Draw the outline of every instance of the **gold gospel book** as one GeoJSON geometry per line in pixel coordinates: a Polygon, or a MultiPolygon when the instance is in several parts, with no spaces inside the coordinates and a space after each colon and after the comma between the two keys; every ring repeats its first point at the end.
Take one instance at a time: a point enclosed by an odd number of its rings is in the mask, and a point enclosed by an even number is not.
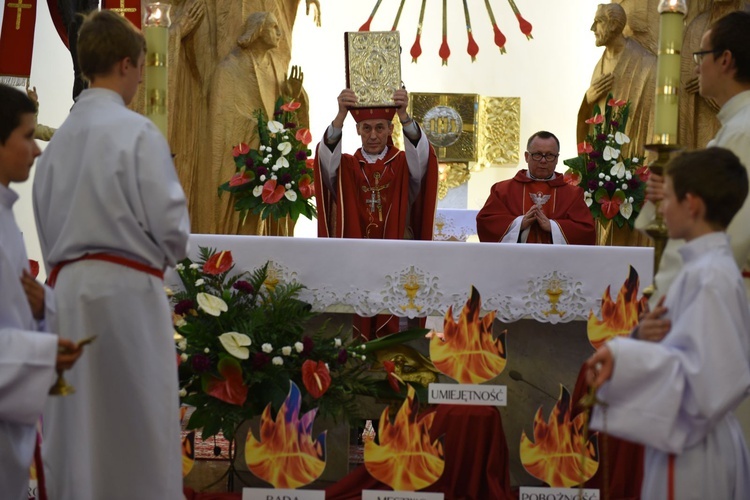
{"type": "Polygon", "coordinates": [[[400,57],[400,40],[398,31],[389,31],[385,32],[345,32],[346,79],[347,87],[351,89],[358,95],[358,108],[387,107],[394,107],[393,92],[402,86],[401,80],[400,57]]]}

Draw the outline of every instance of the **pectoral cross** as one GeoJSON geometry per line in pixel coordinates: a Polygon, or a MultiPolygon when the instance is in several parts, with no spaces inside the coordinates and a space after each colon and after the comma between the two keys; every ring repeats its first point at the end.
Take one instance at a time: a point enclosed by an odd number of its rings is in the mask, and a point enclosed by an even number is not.
{"type": "Polygon", "coordinates": [[[31,9],[33,4],[23,4],[23,0],[19,0],[15,3],[8,3],[7,6],[9,8],[14,8],[17,10],[16,17],[15,30],[20,30],[21,21],[22,13],[22,9],[31,9]]]}
{"type": "Polygon", "coordinates": [[[380,172],[375,172],[374,177],[375,183],[374,187],[369,186],[369,180],[368,182],[368,186],[362,186],[362,191],[370,193],[370,198],[366,200],[366,204],[369,205],[369,210],[372,215],[377,207],[378,214],[378,218],[382,223],[382,200],[380,192],[388,187],[389,183],[381,186],[379,183],[381,176],[380,172]]]}
{"type": "Polygon", "coordinates": [[[125,0],[120,0],[120,7],[118,8],[114,8],[108,9],[119,14],[120,16],[125,17],[126,12],[127,13],[131,13],[136,12],[137,9],[132,7],[128,8],[125,7],[125,0]]]}

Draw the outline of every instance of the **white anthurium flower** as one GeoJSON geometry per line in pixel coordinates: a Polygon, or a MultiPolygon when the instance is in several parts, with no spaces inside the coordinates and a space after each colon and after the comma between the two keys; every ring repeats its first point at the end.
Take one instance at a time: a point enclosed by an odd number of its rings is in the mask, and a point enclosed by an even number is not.
{"type": "Polygon", "coordinates": [[[285,130],[283,124],[279,122],[274,120],[271,120],[267,122],[267,127],[270,132],[274,134],[283,132],[285,130]]]}
{"type": "Polygon", "coordinates": [[[200,309],[210,315],[217,317],[223,312],[225,312],[229,309],[226,303],[221,298],[202,292],[197,294],[196,298],[200,309]]]}
{"type": "Polygon", "coordinates": [[[280,157],[276,160],[275,166],[279,168],[287,168],[289,167],[289,163],[287,159],[284,156],[280,157]]]}
{"type": "Polygon", "coordinates": [[[292,145],[287,141],[284,142],[280,143],[277,147],[277,148],[281,153],[283,155],[288,155],[292,148],[292,145]]]}
{"type": "Polygon", "coordinates": [[[615,176],[619,179],[622,179],[626,174],[626,170],[625,166],[623,162],[618,162],[611,168],[610,173],[611,175],[615,176]]]}
{"type": "Polygon", "coordinates": [[[622,216],[626,219],[628,219],[632,216],[633,212],[633,207],[632,203],[628,199],[620,205],[619,211],[622,216]]]}
{"type": "Polygon", "coordinates": [[[218,338],[222,345],[228,353],[238,359],[249,359],[249,351],[248,347],[252,344],[250,337],[245,334],[234,332],[227,332],[222,334],[218,338]]]}
{"type": "Polygon", "coordinates": [[[587,192],[584,192],[584,200],[588,208],[589,207],[593,204],[593,199],[591,194],[589,191],[585,191],[587,192]]]}
{"type": "Polygon", "coordinates": [[[630,143],[630,138],[624,133],[619,131],[615,133],[615,142],[620,145],[630,143]]]}
{"type": "Polygon", "coordinates": [[[620,155],[620,151],[610,146],[605,146],[604,150],[603,151],[603,157],[605,161],[609,161],[613,159],[617,159],[620,155]]]}
{"type": "MultiPolygon", "coordinates": [[[[263,189],[263,186],[259,185],[260,186],[256,186],[253,190],[253,196],[258,197],[260,197],[262,193],[263,189]]],[[[261,179],[262,181],[265,179],[261,179]]]]}
{"type": "Polygon", "coordinates": [[[285,191],[284,195],[289,201],[293,202],[297,200],[297,195],[295,191],[290,189],[287,189],[289,190],[285,191]]]}

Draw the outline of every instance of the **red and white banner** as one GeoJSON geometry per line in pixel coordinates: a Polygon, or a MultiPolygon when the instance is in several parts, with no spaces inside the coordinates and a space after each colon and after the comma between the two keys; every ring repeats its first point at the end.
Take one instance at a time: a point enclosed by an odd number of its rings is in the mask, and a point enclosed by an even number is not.
{"type": "Polygon", "coordinates": [[[2,27],[0,34],[0,82],[14,86],[25,86],[30,75],[32,58],[36,13],[36,0],[4,0],[4,7],[2,27]]]}

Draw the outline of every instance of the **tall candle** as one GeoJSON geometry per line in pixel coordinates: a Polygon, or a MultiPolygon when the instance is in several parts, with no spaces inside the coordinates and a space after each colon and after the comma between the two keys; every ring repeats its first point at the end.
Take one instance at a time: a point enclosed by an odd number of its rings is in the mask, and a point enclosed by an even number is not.
{"type": "Polygon", "coordinates": [[[167,138],[168,122],[167,98],[168,86],[168,64],[167,66],[169,28],[171,21],[169,16],[171,4],[156,2],[147,5],[143,31],[147,46],[145,74],[145,84],[146,92],[145,96],[146,114],[167,138]]]}
{"type": "Polygon", "coordinates": [[[686,0],[662,0],[659,6],[660,18],[656,84],[654,128],[653,143],[658,144],[677,144],[680,74],[680,63],[683,32],[684,17],[687,12],[686,0]]]}

